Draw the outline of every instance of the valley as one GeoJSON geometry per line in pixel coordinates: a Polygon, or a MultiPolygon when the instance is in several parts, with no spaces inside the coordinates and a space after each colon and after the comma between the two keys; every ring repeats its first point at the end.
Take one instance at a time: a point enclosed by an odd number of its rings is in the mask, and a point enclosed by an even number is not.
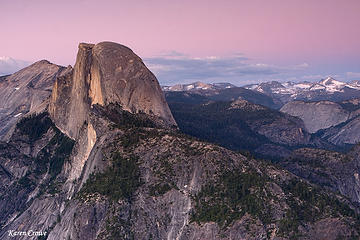
{"type": "MultiPolygon", "coordinates": [[[[76,65],[65,68],[46,61],[40,61],[14,74],[1,78],[0,91],[7,103],[1,106],[0,184],[0,239],[10,239],[9,230],[26,231],[30,229],[47,233],[44,239],[322,239],[355,239],[359,237],[360,165],[357,131],[353,131],[358,119],[359,101],[351,97],[340,102],[320,101],[290,101],[286,103],[270,94],[224,83],[211,85],[197,83],[192,87],[182,85],[162,90],[156,78],[147,68],[140,58],[125,46],[110,41],[96,44],[79,43],[76,65]]],[[[17,239],[28,239],[25,235],[17,239]]]]}

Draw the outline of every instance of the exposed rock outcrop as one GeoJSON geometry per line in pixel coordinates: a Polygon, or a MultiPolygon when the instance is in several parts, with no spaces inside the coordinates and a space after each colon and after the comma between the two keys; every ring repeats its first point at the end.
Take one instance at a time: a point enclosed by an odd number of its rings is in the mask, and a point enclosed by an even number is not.
{"type": "Polygon", "coordinates": [[[295,101],[284,105],[281,111],[300,118],[304,121],[306,128],[311,132],[317,132],[317,135],[330,143],[340,146],[344,146],[348,144],[355,144],[360,142],[360,99],[353,99],[337,103],[328,101],[310,102],[295,101]]]}
{"type": "Polygon", "coordinates": [[[298,176],[306,179],[311,182],[330,189],[339,192],[353,201],[360,204],[360,181],[359,177],[360,171],[360,150],[359,145],[353,148],[348,154],[318,149],[304,148],[295,150],[290,157],[285,160],[279,162],[287,169],[298,176]]]}
{"type": "Polygon", "coordinates": [[[106,106],[110,104],[118,104],[124,110],[133,113],[144,113],[164,127],[171,128],[176,125],[158,82],[154,75],[150,72],[139,57],[128,48],[120,44],[109,42],[103,42],[95,44],[80,43],[76,61],[74,69],[57,79],[54,85],[49,107],[49,113],[56,126],[63,132],[78,142],[75,147],[76,151],[73,155],[71,167],[68,168],[68,189],[70,193],[74,190],[72,183],[75,179],[79,178],[85,164],[97,140],[104,133],[101,126],[96,127],[97,118],[91,119],[91,113],[95,105],[106,106]]]}
{"type": "Polygon", "coordinates": [[[356,144],[360,142],[360,117],[355,117],[343,123],[325,130],[321,133],[321,137],[334,144],[342,146],[342,145],[351,144],[356,144]]]}
{"type": "Polygon", "coordinates": [[[135,113],[142,112],[157,117],[170,127],[176,124],[168,107],[156,77],[148,70],[140,58],[128,48],[120,44],[109,42],[103,42],[95,45],[93,44],[80,43],[76,63],[73,70],[63,77],[58,79],[55,83],[51,99],[49,110],[51,116],[57,126],[72,138],[77,139],[84,122],[88,121],[89,111],[93,104],[105,105],[112,103],[119,103],[123,109],[135,113]]]}
{"type": "Polygon", "coordinates": [[[339,124],[348,120],[350,116],[349,111],[345,110],[340,104],[328,101],[312,102],[294,101],[286,104],[282,107],[280,111],[284,112],[290,115],[298,117],[302,119],[307,129],[310,133],[314,133],[321,129],[325,129],[339,124]]]}
{"type": "MultiPolygon", "coordinates": [[[[156,80],[137,56],[129,49],[119,44],[104,42],[96,45],[80,44],[75,67],[64,72],[55,82],[49,108],[50,114],[44,112],[24,118],[17,125],[8,143],[0,144],[0,239],[14,239],[8,234],[11,230],[26,232],[30,230],[45,232],[47,240],[68,239],[180,239],[284,239],[302,236],[306,239],[320,239],[324,232],[333,231],[326,236],[330,239],[358,237],[360,222],[353,205],[339,194],[328,192],[309,184],[290,173],[267,162],[185,136],[172,128],[175,123],[156,80]]],[[[285,124],[295,132],[293,137],[283,136],[287,127],[279,128],[281,140],[289,143],[307,141],[309,135],[297,126],[303,122],[296,118],[239,100],[232,105],[228,102],[212,106],[224,113],[235,111],[248,114],[241,122],[252,123],[246,130],[257,131],[270,139],[275,138],[277,133],[271,129],[285,124]],[[268,118],[255,121],[250,120],[266,114],[268,118]]],[[[29,239],[25,234],[17,239],[29,239]]]]}
{"type": "MultiPolygon", "coordinates": [[[[64,142],[72,145],[73,141],[60,132],[51,124],[45,127],[42,135],[27,130],[26,126],[35,119],[28,119],[21,123],[9,144],[13,144],[22,139],[24,146],[30,145],[43,146],[41,151],[24,154],[11,147],[7,147],[8,151],[0,155],[0,176],[4,181],[0,187],[0,193],[6,199],[0,199],[1,221],[0,239],[13,239],[8,234],[8,230],[26,231],[30,229],[46,232],[48,240],[67,239],[81,240],[86,239],[212,239],[266,239],[269,235],[276,239],[286,239],[302,235],[306,239],[320,239],[324,231],[333,230],[328,239],[358,237],[356,215],[344,202],[342,196],[324,192],[302,181],[286,171],[259,160],[252,159],[217,146],[192,139],[170,130],[145,127],[131,127],[131,122],[114,129],[106,116],[96,115],[98,119],[107,130],[98,139],[82,171],[81,176],[73,181],[75,191],[69,196],[66,185],[67,169],[73,162],[69,151],[62,153],[66,149],[71,151],[71,147],[63,147],[64,142]],[[55,164],[63,157],[62,165],[55,164]],[[22,171],[13,167],[16,162],[22,171]],[[323,223],[332,222],[330,227],[323,223]]],[[[35,118],[38,124],[47,122],[47,116],[43,115],[35,118]]],[[[29,239],[26,235],[17,239],[29,239]]],[[[97,105],[93,108],[103,108],[97,105]]]]}
{"type": "Polygon", "coordinates": [[[0,140],[7,141],[10,137],[17,121],[25,114],[33,112],[41,112],[47,107],[47,103],[45,101],[51,95],[51,91],[56,78],[62,75],[66,70],[65,68],[51,63],[45,60],[41,60],[11,75],[2,78],[0,82],[0,140]]]}

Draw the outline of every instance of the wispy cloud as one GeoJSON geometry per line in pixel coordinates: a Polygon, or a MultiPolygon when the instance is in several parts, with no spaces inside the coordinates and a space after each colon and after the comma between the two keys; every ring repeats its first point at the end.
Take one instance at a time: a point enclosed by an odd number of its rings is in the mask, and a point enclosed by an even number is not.
{"type": "Polygon", "coordinates": [[[314,74],[316,75],[306,75],[301,77],[301,79],[305,80],[306,81],[320,81],[318,80],[323,79],[327,77],[326,75],[314,74]]]}
{"type": "Polygon", "coordinates": [[[351,80],[355,80],[356,78],[356,80],[360,79],[360,72],[347,72],[346,74],[347,78],[351,80]]]}
{"type": "Polygon", "coordinates": [[[178,83],[187,83],[195,81],[212,82],[231,82],[240,85],[258,81],[261,79],[268,79],[276,77],[281,78],[281,74],[292,72],[301,71],[309,67],[309,64],[305,63],[292,66],[277,66],[272,64],[262,63],[257,63],[241,54],[237,54],[229,57],[222,57],[212,56],[199,58],[191,57],[185,55],[177,52],[172,52],[168,54],[144,59],[145,62],[151,71],[153,71],[158,78],[161,84],[166,85],[170,85],[178,83]]]}

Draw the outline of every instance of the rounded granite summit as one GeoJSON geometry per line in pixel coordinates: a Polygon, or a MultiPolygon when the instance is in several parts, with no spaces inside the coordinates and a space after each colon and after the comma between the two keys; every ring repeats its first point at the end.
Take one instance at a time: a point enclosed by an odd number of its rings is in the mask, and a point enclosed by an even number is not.
{"type": "Polygon", "coordinates": [[[101,42],[97,44],[80,43],[76,61],[73,71],[66,79],[58,79],[55,84],[53,91],[50,107],[50,112],[57,125],[75,139],[82,124],[87,118],[88,112],[92,105],[97,104],[105,106],[111,103],[116,103],[121,105],[123,109],[133,113],[142,112],[159,118],[166,124],[170,126],[176,125],[159,84],[155,76],[145,65],[141,59],[129,48],[120,44],[112,42],[101,42]]]}
{"type": "Polygon", "coordinates": [[[133,112],[141,110],[147,113],[151,113],[163,115],[163,105],[166,104],[164,97],[159,84],[156,78],[145,65],[141,59],[129,48],[119,44],[111,42],[102,42],[95,45],[92,50],[93,58],[93,68],[94,72],[98,70],[101,76],[101,83],[104,94],[104,103],[116,102],[120,101],[124,108],[133,112]]]}

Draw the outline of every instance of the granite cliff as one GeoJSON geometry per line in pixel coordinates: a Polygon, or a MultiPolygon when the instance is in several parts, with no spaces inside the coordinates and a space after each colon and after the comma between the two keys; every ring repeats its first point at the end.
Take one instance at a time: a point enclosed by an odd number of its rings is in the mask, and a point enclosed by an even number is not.
{"type": "Polygon", "coordinates": [[[281,111],[300,118],[304,121],[305,126],[308,131],[317,135],[328,142],[339,146],[352,145],[360,142],[360,99],[352,99],[347,101],[337,102],[326,101],[312,102],[294,101],[288,103],[281,108],[281,111]]]}
{"type": "MultiPolygon", "coordinates": [[[[119,44],[104,42],[97,44],[80,44],[75,66],[66,70],[56,78],[49,105],[40,111],[29,114],[16,123],[8,142],[0,142],[0,239],[13,239],[8,232],[14,230],[20,232],[31,230],[45,232],[46,236],[35,236],[30,239],[190,239],[353,239],[360,236],[360,224],[356,206],[340,194],[323,189],[267,162],[189,137],[179,132],[156,79],[139,58],[129,49],[119,44]]],[[[284,121],[299,132],[299,137],[289,139],[283,135],[284,141],[307,141],[308,135],[297,130],[298,119],[286,115],[285,121],[278,117],[276,124],[270,123],[270,127],[252,126],[271,139],[275,135],[269,130],[273,125],[280,126],[284,121]]],[[[241,100],[226,107],[236,112],[242,109],[247,113],[265,109],[241,100]]],[[[29,239],[28,235],[16,239],[29,239]]]]}
{"type": "Polygon", "coordinates": [[[47,106],[46,100],[47,100],[51,94],[52,88],[57,77],[60,76],[66,72],[66,68],[53,64],[45,60],[41,60],[11,75],[0,77],[0,140],[4,141],[9,140],[16,123],[23,115],[34,112],[42,112],[47,106]]]}
{"type": "Polygon", "coordinates": [[[103,42],[95,45],[93,44],[80,43],[76,62],[73,70],[63,77],[57,79],[54,86],[51,98],[49,109],[50,114],[56,125],[71,137],[75,139],[80,135],[79,131],[84,122],[88,120],[88,114],[90,109],[95,103],[104,106],[111,103],[119,103],[124,110],[134,113],[142,112],[155,117],[164,122],[167,126],[172,126],[176,124],[168,107],[160,87],[156,78],[146,67],[140,58],[128,48],[122,45],[110,42],[103,42]]]}
{"type": "Polygon", "coordinates": [[[339,124],[348,120],[350,115],[348,111],[342,108],[340,104],[328,101],[312,102],[295,101],[285,104],[281,109],[281,111],[300,118],[304,121],[306,127],[309,132],[314,133],[321,129],[325,129],[339,124]]]}

